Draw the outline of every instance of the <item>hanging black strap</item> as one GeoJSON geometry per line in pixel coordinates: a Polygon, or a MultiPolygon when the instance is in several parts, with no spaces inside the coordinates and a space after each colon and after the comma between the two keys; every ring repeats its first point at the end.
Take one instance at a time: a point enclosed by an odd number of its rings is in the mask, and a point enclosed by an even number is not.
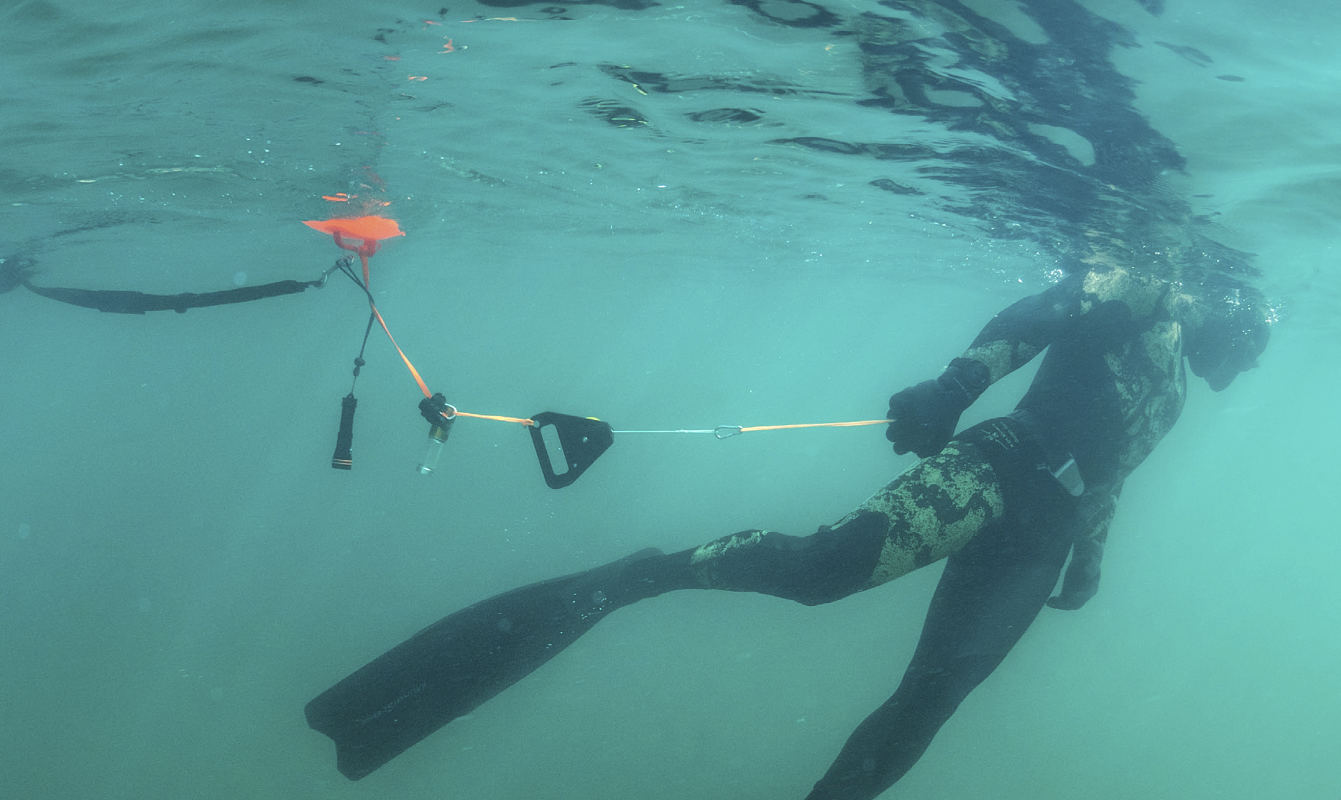
{"type": "MultiPolygon", "coordinates": [[[[354,416],[358,401],[353,393],[362,368],[366,363],[364,356],[375,318],[374,314],[370,313],[359,352],[354,360],[350,391],[342,400],[342,410],[335,448],[331,462],[332,469],[352,470],[352,445],[354,416]]],[[[352,270],[350,261],[347,257],[339,260],[327,274],[338,269],[345,274],[371,298],[366,286],[352,270]]]]}
{"type": "Polygon", "coordinates": [[[332,468],[346,470],[352,469],[352,444],[354,415],[357,405],[357,400],[351,391],[342,399],[342,413],[335,448],[331,462],[332,468]]]}
{"type": "Polygon", "coordinates": [[[242,303],[278,296],[297,293],[324,284],[323,279],[315,281],[284,280],[260,285],[205,293],[185,293],[165,295],[121,290],[93,290],[57,287],[42,287],[26,281],[22,284],[34,293],[64,303],[111,313],[134,314],[170,310],[183,313],[192,308],[242,303]]]}

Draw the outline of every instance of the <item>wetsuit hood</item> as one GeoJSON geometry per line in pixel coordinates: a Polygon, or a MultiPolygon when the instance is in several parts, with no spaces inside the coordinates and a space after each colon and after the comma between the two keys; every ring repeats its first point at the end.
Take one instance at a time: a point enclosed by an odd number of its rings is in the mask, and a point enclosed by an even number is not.
{"type": "Polygon", "coordinates": [[[1200,318],[1190,322],[1186,335],[1188,364],[1193,373],[1207,381],[1211,389],[1218,392],[1228,387],[1238,373],[1254,368],[1268,341],[1270,328],[1263,304],[1248,296],[1246,290],[1236,290],[1232,294],[1209,306],[1200,318]]]}

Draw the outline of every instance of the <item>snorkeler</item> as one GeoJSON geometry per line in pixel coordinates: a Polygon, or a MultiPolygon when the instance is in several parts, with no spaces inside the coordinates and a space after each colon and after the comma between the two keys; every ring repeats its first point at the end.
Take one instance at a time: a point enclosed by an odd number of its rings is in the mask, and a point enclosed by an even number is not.
{"type": "Polygon", "coordinates": [[[1263,306],[1249,287],[1188,287],[1098,264],[1001,311],[939,377],[902,390],[890,398],[887,435],[897,453],[914,452],[923,459],[834,525],[802,538],[757,529],[739,532],[675,554],[646,550],[605,566],[509,591],[447,616],[365,666],[307,704],[309,725],[336,740],[339,769],[351,779],[359,779],[451,720],[468,712],[537,668],[616,608],[678,589],[713,589],[764,593],[811,605],[832,602],[947,558],[914,655],[894,695],[859,724],[808,800],[860,800],[877,796],[908,772],[963,699],[998,666],[1045,604],[1064,609],[1080,608],[1097,591],[1104,540],[1124,480],[1171,428],[1185,403],[1184,361],[1217,392],[1254,364],[1268,342],[1263,306]],[[953,435],[960,416],[989,386],[1046,350],[1040,370],[1014,412],[953,435]],[[1050,598],[1070,552],[1071,559],[1058,594],[1050,598]]]}

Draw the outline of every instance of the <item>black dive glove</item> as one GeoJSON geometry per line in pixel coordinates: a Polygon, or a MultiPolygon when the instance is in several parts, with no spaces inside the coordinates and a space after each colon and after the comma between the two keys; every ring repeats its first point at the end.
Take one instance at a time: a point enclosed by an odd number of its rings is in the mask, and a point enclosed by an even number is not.
{"type": "Polygon", "coordinates": [[[894,394],[889,400],[887,439],[893,443],[895,452],[901,454],[911,451],[924,458],[938,452],[952,437],[960,416],[989,385],[990,377],[986,366],[976,361],[960,358],[954,360],[940,377],[920,383],[894,394]]]}
{"type": "Polygon", "coordinates": [[[1061,592],[1045,601],[1050,608],[1065,610],[1076,610],[1080,608],[1097,593],[1100,579],[1100,569],[1103,553],[1103,542],[1091,539],[1085,539],[1076,542],[1073,548],[1071,560],[1064,577],[1061,592]]]}

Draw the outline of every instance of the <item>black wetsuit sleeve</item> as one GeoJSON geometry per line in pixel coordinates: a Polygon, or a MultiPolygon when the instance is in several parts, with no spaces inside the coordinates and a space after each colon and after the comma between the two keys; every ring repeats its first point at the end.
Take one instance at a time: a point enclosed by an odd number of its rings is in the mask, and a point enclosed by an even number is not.
{"type": "Polygon", "coordinates": [[[939,378],[907,388],[891,397],[887,416],[891,422],[886,434],[898,455],[910,451],[924,458],[941,449],[952,436],[961,414],[991,385],[1035,357],[1064,332],[1069,322],[1082,311],[1082,276],[1073,276],[1041,293],[1020,300],[994,316],[960,357],[953,359],[939,378]]]}
{"type": "Polygon", "coordinates": [[[1045,291],[1020,300],[999,313],[988,322],[961,358],[979,363],[987,368],[989,386],[1030,361],[1061,335],[1075,318],[1083,313],[1083,275],[1073,275],[1045,291]]]}
{"type": "Polygon", "coordinates": [[[1078,533],[1072,545],[1070,562],[1063,578],[1061,591],[1046,602],[1052,608],[1067,610],[1077,610],[1097,594],[1101,573],[1101,565],[1109,529],[1116,510],[1118,495],[1121,488],[1120,484],[1117,489],[1089,511],[1085,525],[1078,533]]]}

